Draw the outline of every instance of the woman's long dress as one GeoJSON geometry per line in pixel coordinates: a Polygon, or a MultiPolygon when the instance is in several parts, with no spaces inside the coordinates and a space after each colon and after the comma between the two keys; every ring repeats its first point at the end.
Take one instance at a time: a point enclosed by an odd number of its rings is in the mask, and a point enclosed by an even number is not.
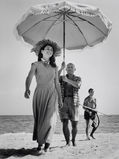
{"type": "Polygon", "coordinates": [[[36,78],[37,86],[34,93],[33,100],[33,107],[34,123],[33,140],[37,140],[37,142],[41,145],[45,143],[46,142],[50,143],[52,139],[52,137],[54,130],[56,121],[56,117],[57,103],[58,105],[57,98],[57,92],[56,92],[54,80],[55,80],[55,68],[54,68],[47,64],[45,64],[42,62],[37,62],[32,65],[34,65],[35,64],[37,69],[35,70],[37,70],[35,74],[36,78]]]}

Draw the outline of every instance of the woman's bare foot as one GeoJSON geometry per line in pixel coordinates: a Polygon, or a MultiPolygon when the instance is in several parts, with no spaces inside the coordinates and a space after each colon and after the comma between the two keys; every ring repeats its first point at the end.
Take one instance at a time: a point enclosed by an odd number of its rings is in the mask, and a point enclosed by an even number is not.
{"type": "Polygon", "coordinates": [[[42,145],[38,145],[37,150],[37,155],[41,155],[42,153],[42,148],[41,150],[42,145]]]}

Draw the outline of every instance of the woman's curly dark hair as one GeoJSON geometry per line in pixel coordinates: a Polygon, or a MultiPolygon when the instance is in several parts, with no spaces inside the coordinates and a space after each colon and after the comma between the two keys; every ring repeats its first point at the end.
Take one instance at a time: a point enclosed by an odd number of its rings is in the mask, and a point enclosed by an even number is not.
{"type": "Polygon", "coordinates": [[[47,44],[43,46],[39,51],[38,57],[38,61],[41,61],[42,56],[43,58],[43,53],[42,55],[41,50],[45,50],[43,49],[47,46],[51,46],[53,49],[53,55],[49,58],[49,62],[52,67],[56,67],[56,62],[55,64],[56,59],[55,61],[54,51],[54,47],[50,44],[47,44]]]}
{"type": "Polygon", "coordinates": [[[35,44],[35,45],[31,50],[31,52],[35,52],[35,53],[38,57],[38,61],[41,61],[41,59],[43,56],[41,52],[41,50],[45,50],[43,49],[48,45],[52,47],[53,49],[53,55],[50,57],[49,62],[50,60],[50,64],[52,67],[56,67],[55,58],[56,57],[61,55],[61,49],[57,44],[57,43],[52,41],[48,39],[44,39],[40,41],[35,44]]]}

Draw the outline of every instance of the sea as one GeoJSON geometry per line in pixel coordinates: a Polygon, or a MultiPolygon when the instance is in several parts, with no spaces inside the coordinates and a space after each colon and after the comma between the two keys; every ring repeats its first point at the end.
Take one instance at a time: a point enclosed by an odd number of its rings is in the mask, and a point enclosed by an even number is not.
{"type": "MultiPolygon", "coordinates": [[[[0,118],[0,136],[1,134],[10,133],[21,133],[19,132],[32,133],[33,131],[33,123],[34,125],[33,116],[31,115],[1,115],[0,118]]],[[[119,133],[119,115],[101,115],[99,116],[100,120],[100,124],[97,130],[96,129],[96,133],[119,133]]],[[[78,133],[80,134],[84,134],[85,132],[85,121],[82,114],[79,118],[78,129],[78,133]]],[[[60,134],[62,133],[62,124],[59,118],[57,120],[55,133],[60,134]]],[[[69,121],[69,127],[71,130],[71,125],[69,121]]]]}

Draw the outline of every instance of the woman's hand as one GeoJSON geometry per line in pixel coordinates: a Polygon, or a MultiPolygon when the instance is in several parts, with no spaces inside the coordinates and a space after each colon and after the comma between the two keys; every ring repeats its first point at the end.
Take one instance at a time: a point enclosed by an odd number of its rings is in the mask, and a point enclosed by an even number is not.
{"type": "Polygon", "coordinates": [[[26,90],[24,94],[25,99],[26,98],[29,98],[30,96],[30,90],[26,90]]]}

